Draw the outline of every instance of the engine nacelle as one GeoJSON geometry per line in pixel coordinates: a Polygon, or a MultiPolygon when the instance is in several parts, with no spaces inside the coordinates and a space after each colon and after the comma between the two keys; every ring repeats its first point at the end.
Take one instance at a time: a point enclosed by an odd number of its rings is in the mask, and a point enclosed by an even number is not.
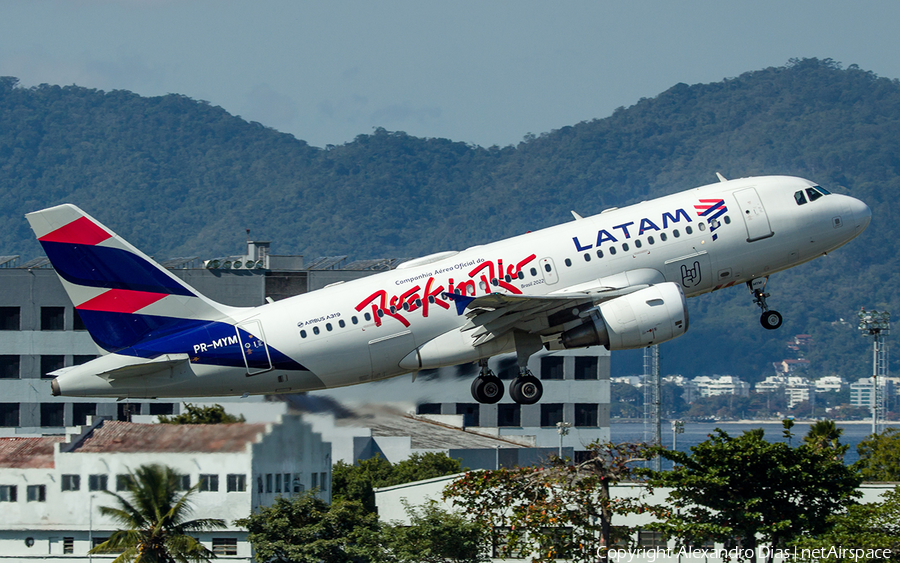
{"type": "Polygon", "coordinates": [[[562,333],[560,340],[565,349],[603,344],[608,350],[617,350],[641,348],[673,339],[685,333],[688,328],[688,315],[685,298],[680,285],[667,281],[603,303],[589,312],[589,316],[583,324],[562,333]]]}

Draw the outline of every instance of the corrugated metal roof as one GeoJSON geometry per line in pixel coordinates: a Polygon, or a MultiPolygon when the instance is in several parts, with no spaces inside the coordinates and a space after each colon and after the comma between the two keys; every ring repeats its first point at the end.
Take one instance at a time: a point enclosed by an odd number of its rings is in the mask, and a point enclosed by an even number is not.
{"type": "Polygon", "coordinates": [[[72,452],[87,453],[129,453],[152,452],[187,453],[242,452],[248,443],[254,442],[257,436],[265,431],[266,425],[246,423],[197,425],[143,424],[113,421],[107,421],[97,428],[75,448],[72,452]]]}
{"type": "Polygon", "coordinates": [[[0,468],[54,468],[54,444],[65,440],[60,436],[52,437],[28,438],[0,438],[0,468]]]}

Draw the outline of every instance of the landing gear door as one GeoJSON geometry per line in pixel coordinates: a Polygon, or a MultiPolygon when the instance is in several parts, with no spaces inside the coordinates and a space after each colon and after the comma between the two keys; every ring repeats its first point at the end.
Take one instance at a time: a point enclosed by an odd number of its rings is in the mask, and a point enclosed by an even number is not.
{"type": "Polygon", "coordinates": [[[236,329],[247,371],[247,376],[251,376],[268,371],[272,369],[271,361],[262,326],[259,320],[251,320],[237,325],[236,329]]]}
{"type": "Polygon", "coordinates": [[[761,200],[755,188],[751,187],[737,191],[734,194],[744,220],[748,235],[747,242],[752,242],[770,237],[774,234],[770,226],[766,212],[761,200]]]}
{"type": "Polygon", "coordinates": [[[558,275],[555,269],[555,265],[551,257],[540,259],[540,266],[546,285],[552,285],[558,282],[558,275]]]}
{"type": "Polygon", "coordinates": [[[665,277],[667,281],[678,283],[686,295],[692,295],[710,289],[714,283],[709,256],[706,251],[702,251],[670,260],[665,262],[665,277]]]}

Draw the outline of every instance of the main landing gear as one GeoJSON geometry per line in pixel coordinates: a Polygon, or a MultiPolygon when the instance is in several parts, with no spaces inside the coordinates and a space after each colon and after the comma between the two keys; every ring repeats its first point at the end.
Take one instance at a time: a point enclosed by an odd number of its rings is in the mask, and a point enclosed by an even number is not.
{"type": "MultiPolygon", "coordinates": [[[[504,394],[504,386],[502,380],[491,371],[488,367],[486,359],[479,361],[480,373],[472,382],[471,391],[473,398],[480,403],[487,404],[494,404],[501,400],[504,394]]],[[[516,403],[530,405],[538,402],[542,398],[543,389],[540,380],[526,368],[520,370],[519,376],[511,382],[509,390],[510,396],[516,403]]]]}
{"type": "Polygon", "coordinates": [[[772,330],[778,329],[783,324],[783,316],[778,312],[768,308],[766,299],[771,295],[765,292],[765,287],[769,277],[764,278],[757,278],[748,282],[747,285],[753,295],[753,300],[763,311],[760,318],[760,323],[765,329],[772,330]]]}

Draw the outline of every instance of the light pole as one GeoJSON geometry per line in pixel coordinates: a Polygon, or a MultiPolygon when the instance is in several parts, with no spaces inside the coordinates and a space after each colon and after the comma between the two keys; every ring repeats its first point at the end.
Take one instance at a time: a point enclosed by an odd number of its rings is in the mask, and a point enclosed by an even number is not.
{"type": "Polygon", "coordinates": [[[559,451],[558,455],[561,459],[563,455],[563,439],[570,431],[571,423],[562,421],[556,423],[557,431],[559,435],[559,451]]]}
{"type": "Polygon", "coordinates": [[[684,424],[685,424],[683,420],[674,420],[671,422],[672,428],[672,450],[675,451],[677,450],[677,434],[681,434],[684,433],[684,424]]]}
{"type": "Polygon", "coordinates": [[[92,555],[91,551],[93,548],[93,527],[92,523],[93,517],[93,505],[94,495],[92,492],[89,496],[89,526],[88,549],[88,555],[89,563],[92,563],[92,555]]]}
{"type": "Polygon", "coordinates": [[[886,348],[884,340],[890,330],[890,312],[866,311],[863,307],[858,314],[860,320],[858,328],[863,336],[873,336],[873,375],[872,380],[873,384],[872,397],[872,435],[876,434],[878,430],[878,420],[880,412],[883,408],[883,397],[880,392],[879,377],[883,380],[887,375],[887,367],[886,348]]]}

